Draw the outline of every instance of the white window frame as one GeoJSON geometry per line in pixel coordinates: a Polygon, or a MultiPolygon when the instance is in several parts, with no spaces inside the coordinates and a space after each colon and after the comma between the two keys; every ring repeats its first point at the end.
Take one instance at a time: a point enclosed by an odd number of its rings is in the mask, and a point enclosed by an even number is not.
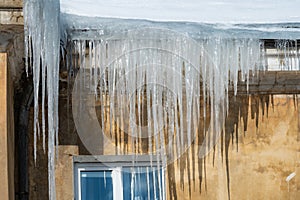
{"type": "Polygon", "coordinates": [[[113,185],[113,194],[114,200],[122,200],[123,198],[123,192],[122,173],[122,167],[151,167],[151,163],[150,160],[152,160],[152,166],[157,168],[157,166],[161,169],[161,173],[162,181],[161,183],[163,192],[162,200],[166,200],[166,195],[165,190],[166,192],[165,175],[165,167],[162,166],[160,162],[156,162],[154,158],[155,156],[151,156],[143,155],[139,156],[123,155],[113,155],[107,156],[73,156],[74,172],[74,200],[81,200],[81,178],[80,173],[86,171],[112,171],[113,185]]]}

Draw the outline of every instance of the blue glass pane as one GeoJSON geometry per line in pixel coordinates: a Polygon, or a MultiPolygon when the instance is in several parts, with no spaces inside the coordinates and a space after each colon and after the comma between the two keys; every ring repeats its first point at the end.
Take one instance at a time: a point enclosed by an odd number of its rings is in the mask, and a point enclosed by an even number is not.
{"type": "MultiPolygon", "coordinates": [[[[134,168],[126,168],[126,170],[123,170],[122,174],[123,188],[123,199],[126,200],[132,200],[130,199],[139,200],[159,200],[160,198],[159,192],[163,188],[159,188],[158,171],[154,169],[151,170],[147,173],[146,167],[136,167],[134,168]],[[135,171],[130,171],[133,170],[135,171]],[[132,196],[133,193],[133,198],[132,196]]],[[[160,177],[161,185],[163,184],[162,181],[162,172],[160,169],[160,177]]]]}
{"type": "Polygon", "coordinates": [[[80,173],[81,179],[81,199],[84,200],[113,200],[113,191],[112,172],[110,171],[85,171],[80,173]]]}

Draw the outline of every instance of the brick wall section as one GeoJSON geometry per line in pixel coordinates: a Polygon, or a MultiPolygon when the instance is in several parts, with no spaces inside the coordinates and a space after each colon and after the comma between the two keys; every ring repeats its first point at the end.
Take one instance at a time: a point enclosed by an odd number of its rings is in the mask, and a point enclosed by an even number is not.
{"type": "Polygon", "coordinates": [[[22,7],[23,3],[23,1],[21,0],[0,0],[0,7],[22,7]]]}
{"type": "Polygon", "coordinates": [[[0,24],[23,24],[23,13],[21,9],[23,5],[23,1],[21,0],[0,0],[0,9],[1,7],[0,14],[0,24]]]}

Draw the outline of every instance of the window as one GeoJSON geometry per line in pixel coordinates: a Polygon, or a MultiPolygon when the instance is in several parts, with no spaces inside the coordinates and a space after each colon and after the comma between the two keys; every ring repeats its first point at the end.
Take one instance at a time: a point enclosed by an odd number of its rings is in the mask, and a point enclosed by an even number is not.
{"type": "Polygon", "coordinates": [[[96,157],[88,156],[79,156],[74,158],[75,182],[75,199],[78,200],[150,200],[165,200],[165,184],[164,169],[154,161],[151,166],[149,156],[139,156],[138,158],[131,156],[100,156],[96,157]]]}

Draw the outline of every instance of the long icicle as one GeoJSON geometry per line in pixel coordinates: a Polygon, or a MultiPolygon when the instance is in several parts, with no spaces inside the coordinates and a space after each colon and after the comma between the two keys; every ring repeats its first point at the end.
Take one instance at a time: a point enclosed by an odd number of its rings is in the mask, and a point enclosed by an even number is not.
{"type": "MultiPolygon", "coordinates": [[[[42,66],[42,78],[47,77],[47,80],[42,79],[42,101],[44,105],[46,94],[45,85],[47,89],[48,119],[48,171],[49,193],[49,200],[56,200],[55,185],[55,143],[57,146],[58,132],[58,86],[59,76],[60,26],[60,5],[59,0],[24,0],[24,16],[25,38],[25,56],[32,55],[31,62],[31,66],[33,70],[34,84],[34,91],[35,93],[34,102],[34,157],[36,161],[37,135],[39,131],[39,121],[38,117],[39,109],[38,102],[39,96],[40,74],[42,66]]],[[[42,112],[42,116],[43,134],[45,129],[45,110],[43,107],[42,112]]],[[[43,141],[45,141],[45,137],[44,135],[43,141]]]]}

